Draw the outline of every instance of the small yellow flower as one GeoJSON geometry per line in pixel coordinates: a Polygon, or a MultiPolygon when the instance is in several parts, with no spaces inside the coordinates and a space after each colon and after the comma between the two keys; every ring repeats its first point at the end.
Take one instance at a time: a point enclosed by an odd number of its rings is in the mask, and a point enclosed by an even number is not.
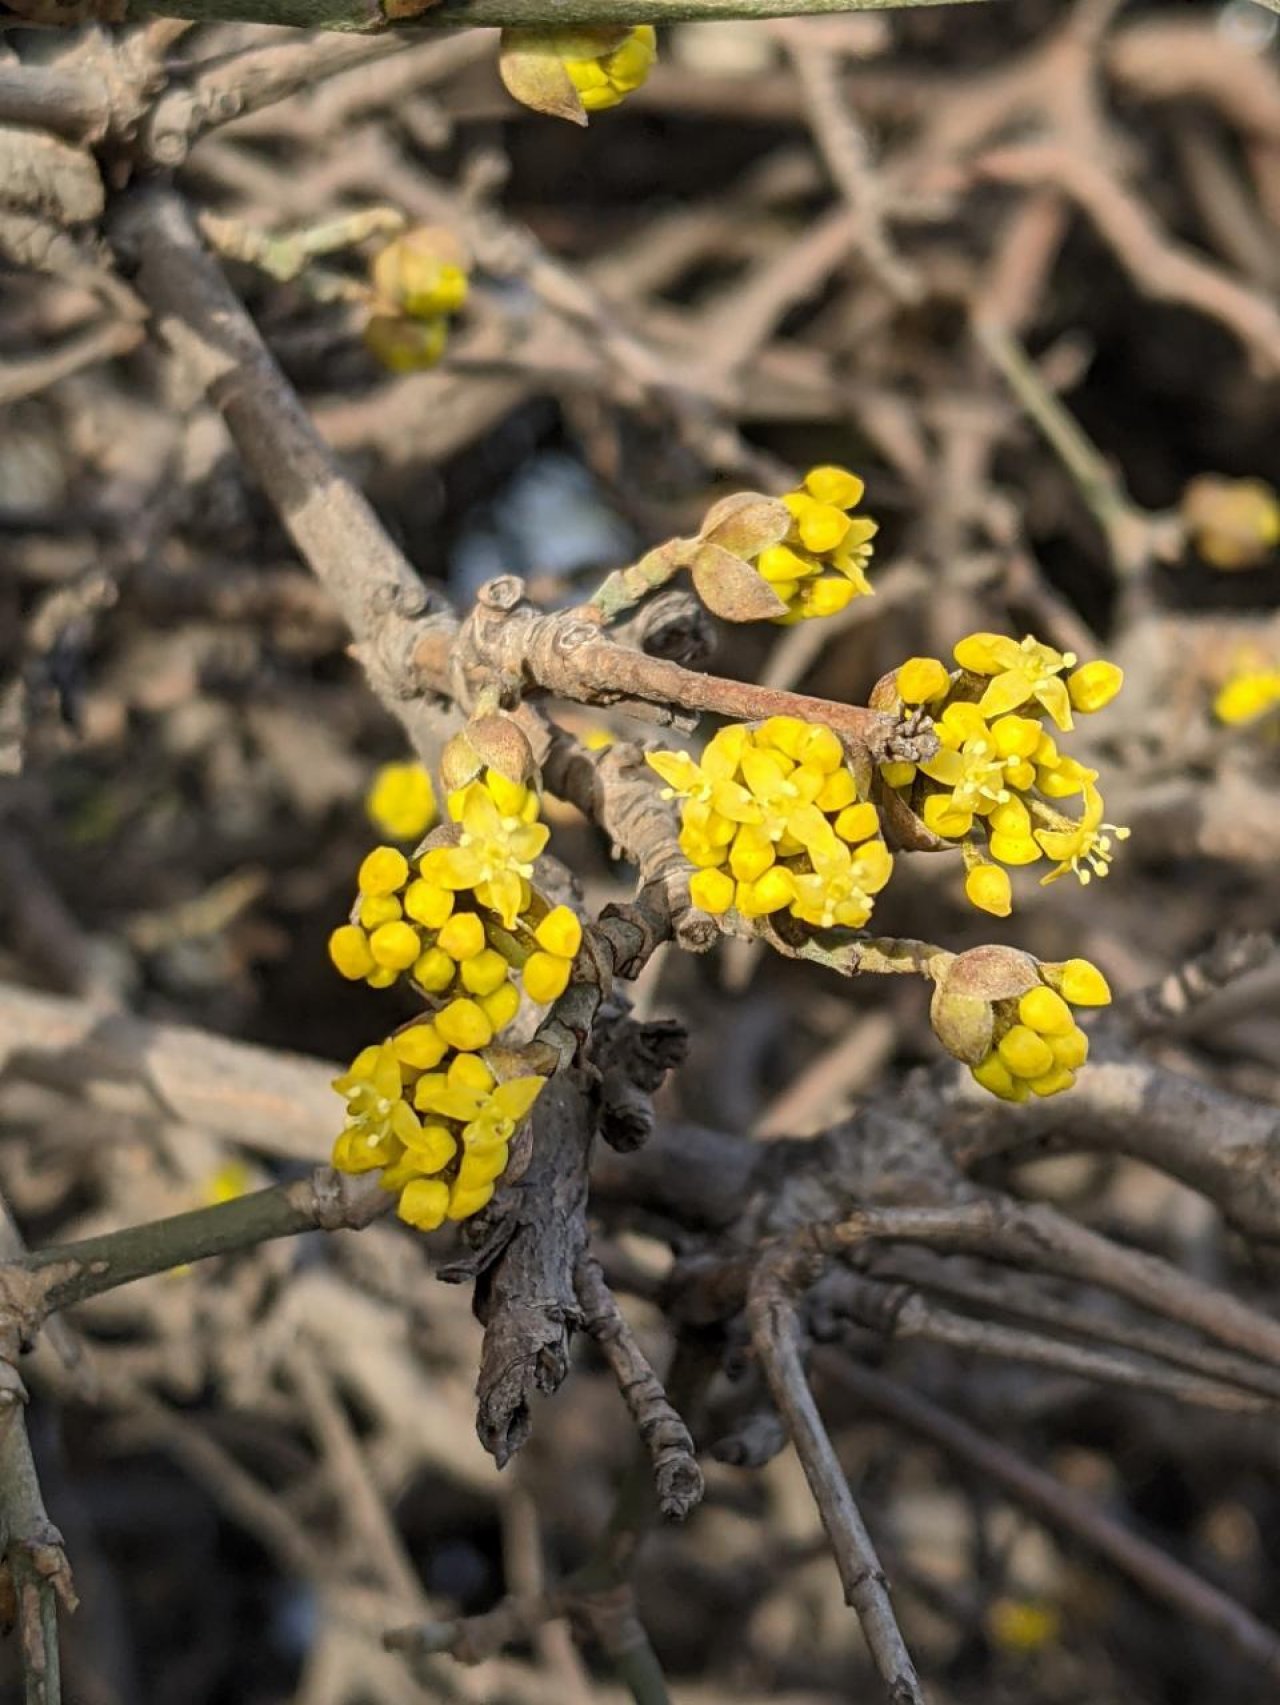
{"type": "Polygon", "coordinates": [[[380,832],[391,840],[413,842],[421,838],[431,826],[436,816],[435,796],[430,778],[424,767],[416,762],[384,764],[376,773],[365,802],[367,814],[380,832]]]}
{"type": "Polygon", "coordinates": [[[1019,642],[1000,634],[980,632],[961,640],[953,650],[958,665],[973,674],[992,677],[977,706],[987,718],[1011,711],[1033,699],[1043,707],[1060,730],[1072,729],[1071,702],[1065,682],[1061,678],[1062,670],[1073,667],[1077,660],[1072,652],[1061,653],[1029,636],[1019,642]]]}
{"type": "Polygon", "coordinates": [[[965,880],[965,894],[974,906],[994,916],[1005,917],[1010,915],[1012,908],[1012,893],[1010,880],[1006,872],[994,864],[978,863],[968,871],[965,880]]]}
{"type": "Polygon", "coordinates": [[[1076,875],[1082,885],[1087,885],[1093,876],[1106,877],[1113,856],[1112,839],[1122,841],[1128,838],[1130,829],[1102,821],[1103,799],[1097,789],[1089,782],[1084,789],[1085,808],[1079,823],[1060,829],[1035,829],[1034,839],[1049,858],[1057,861],[1054,869],[1040,880],[1044,886],[1069,873],[1076,875]]]}
{"type": "Polygon", "coordinates": [[[352,924],[337,927],[329,937],[328,950],[331,961],[342,976],[351,981],[364,979],[376,969],[376,963],[370,950],[369,939],[362,928],[352,924]]]}
{"type": "Polygon", "coordinates": [[[1076,1023],[1070,1006],[1106,1005],[1111,993],[1102,974],[1088,960],[1076,959],[1060,964],[1040,964],[1040,981],[1016,997],[996,999],[990,1005],[992,1047],[969,1071],[979,1085],[1003,1100],[1020,1103],[1032,1095],[1046,1097],[1070,1090],[1089,1055],[1088,1039],[1076,1023]]]}
{"type": "Polygon", "coordinates": [[[950,674],[940,660],[927,657],[913,657],[900,666],[896,673],[896,683],[899,695],[907,705],[921,705],[944,698],[950,686],[950,674]]]}
{"type": "Polygon", "coordinates": [[[498,792],[490,775],[484,783],[472,783],[459,807],[462,832],[457,846],[438,850],[423,862],[426,879],[453,890],[475,890],[480,901],[498,914],[507,929],[514,927],[525,900],[525,884],[532,877],[534,862],[545,848],[550,832],[544,824],[524,821],[523,814],[504,814],[495,796],[498,792]]]}
{"type": "Polygon", "coordinates": [[[392,896],[404,885],[409,873],[408,862],[399,850],[389,846],[379,846],[366,855],[359,868],[356,886],[363,897],[379,898],[392,896]]]}

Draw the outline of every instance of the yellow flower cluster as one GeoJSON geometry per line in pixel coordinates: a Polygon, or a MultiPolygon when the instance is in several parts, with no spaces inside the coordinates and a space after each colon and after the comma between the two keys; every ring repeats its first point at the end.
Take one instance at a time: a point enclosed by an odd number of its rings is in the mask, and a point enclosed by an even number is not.
{"type": "MultiPolygon", "coordinates": [[[[348,1120],[334,1152],[334,1165],[347,1173],[384,1168],[383,1185],[401,1193],[400,1216],[424,1229],[474,1213],[487,1202],[507,1157],[507,1142],[543,1084],[537,1075],[501,1082],[482,1054],[520,1010],[518,973],[526,994],[538,1004],[557,1000],[567,987],[582,940],[582,926],[570,907],[549,905],[533,884],[534,863],[549,839],[535,790],[489,769],[446,797],[454,839],[423,852],[414,871],[404,853],[387,844],[372,849],[359,868],[353,918],[330,935],[329,956],[342,976],[382,989],[407,976],[432,1007],[429,1017],[362,1053],[335,1086],[348,1100],[348,1120]]],[[[411,811],[393,787],[389,803],[411,811]]]]}
{"type": "Polygon", "coordinates": [[[1021,1103],[1033,1094],[1044,1098],[1070,1089],[1088,1056],[1088,1040],[1071,1013],[1071,1006],[1102,1006],[1110,1003],[1111,992],[1103,974],[1087,960],[1076,958],[1060,964],[1039,966],[1042,981],[1017,997],[993,1002],[994,1026],[991,1049],[979,1063],[970,1067],[972,1076],[985,1089],[1004,1100],[1021,1103]]]}
{"type": "Polygon", "coordinates": [[[1254,722],[1280,706],[1280,668],[1244,668],[1232,674],[1219,690],[1214,699],[1214,714],[1219,721],[1230,726],[1240,726],[1254,722]]]}
{"type": "Polygon", "coordinates": [[[1044,723],[1046,716],[1060,733],[1073,728],[1072,710],[1086,715],[1104,708],[1122,688],[1122,671],[1112,663],[1097,660],[1077,667],[1073,653],[1060,653],[1029,636],[1020,642],[993,633],[976,633],[955,645],[956,672],[935,658],[913,657],[894,676],[895,697],[903,706],[924,708],[932,718],[941,747],[934,757],[918,764],[893,762],[881,765],[882,776],[937,837],[962,843],[967,870],[965,891],[972,904],[996,916],[1007,916],[1012,908],[1012,887],[1004,866],[1032,865],[1047,857],[1053,864],[1042,884],[1071,873],[1084,883],[1107,874],[1115,840],[1127,839],[1128,829],[1105,822],[1097,772],[1062,753],[1044,723]],[[1078,819],[1063,814],[1057,803],[1079,795],[1083,804],[1078,819]]]}
{"type": "Polygon", "coordinates": [[[748,919],[785,910],[813,926],[858,928],[865,924],[893,869],[874,806],[862,798],[840,741],[830,728],[779,715],[756,726],[730,725],[711,738],[698,763],[684,753],[652,752],[646,759],[668,785],[664,796],[683,799],[680,848],[697,870],[689,885],[695,906],[716,915],[735,909],[748,919]]]}
{"type": "Polygon", "coordinates": [[[449,317],[457,314],[465,303],[469,288],[464,250],[449,230],[419,226],[402,234],[378,253],[372,265],[372,311],[364,332],[366,346],[380,363],[395,372],[409,372],[432,367],[439,360],[447,341],[449,317]]]}
{"type": "Polygon", "coordinates": [[[377,770],[365,801],[366,812],[375,827],[389,840],[416,843],[434,823],[436,816],[435,795],[430,776],[424,766],[416,762],[388,763],[377,770]]]}
{"type": "Polygon", "coordinates": [[[781,625],[839,613],[855,597],[873,595],[866,573],[878,524],[870,518],[851,514],[865,491],[861,478],[836,465],[811,468],[801,486],[781,497],[793,520],[785,540],[764,549],[755,560],[756,570],[788,606],[787,613],[774,619],[781,625]]]}
{"type": "Polygon", "coordinates": [[[546,38],[548,45],[562,61],[586,112],[590,113],[612,108],[646,81],[656,54],[656,33],[651,25],[637,25],[628,30],[621,42],[606,46],[612,32],[586,30],[555,32],[546,38]]]}
{"type": "Polygon", "coordinates": [[[478,1052],[451,1044],[438,1015],[432,1020],[414,1022],[383,1042],[363,1049],[333,1087],[347,1100],[347,1121],[334,1146],[333,1165],[351,1175],[382,1168],[381,1186],[399,1196],[397,1213],[408,1223],[428,1232],[445,1221],[468,1218],[487,1204],[509,1159],[509,1145],[547,1081],[535,1073],[500,1080],[478,1052]]]}

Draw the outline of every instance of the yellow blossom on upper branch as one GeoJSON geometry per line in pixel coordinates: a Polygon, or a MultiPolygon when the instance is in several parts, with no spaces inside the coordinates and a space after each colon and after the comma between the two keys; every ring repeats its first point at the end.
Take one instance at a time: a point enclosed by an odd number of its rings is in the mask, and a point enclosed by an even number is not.
{"type": "Polygon", "coordinates": [[[412,842],[419,840],[432,825],[436,817],[435,794],[429,774],[421,764],[415,762],[387,763],[376,772],[365,802],[367,814],[377,829],[390,840],[412,842]]]}
{"type": "Polygon", "coordinates": [[[734,909],[746,918],[786,911],[816,927],[862,928],[892,870],[892,859],[883,841],[876,809],[863,798],[838,736],[822,725],[780,715],[755,726],[729,725],[714,735],[697,763],[686,754],[652,751],[646,759],[668,785],[665,796],[684,800],[679,846],[696,870],[689,885],[694,904],[715,915],[734,909]]]}
{"type": "Polygon", "coordinates": [[[1214,715],[1221,722],[1230,726],[1240,726],[1255,722],[1280,705],[1280,669],[1244,667],[1231,675],[1216,694],[1213,706],[1214,715]]]}
{"type": "Polygon", "coordinates": [[[764,549],[755,560],[756,570],[788,608],[776,621],[781,625],[838,613],[856,597],[874,594],[866,574],[878,525],[872,518],[851,514],[863,496],[864,482],[853,473],[831,464],[810,469],[801,486],[785,494],[781,500],[793,519],[785,540],[764,549]]]}
{"type": "Polygon", "coordinates": [[[652,26],[601,26],[555,29],[532,27],[503,30],[498,68],[505,86],[515,99],[537,111],[586,125],[588,115],[614,107],[646,80],[656,54],[656,35],[652,26]]]}
{"type": "Polygon", "coordinates": [[[919,763],[890,762],[880,765],[881,775],[935,837],[961,843],[966,863],[965,894],[972,904],[996,916],[1008,916],[1012,906],[1012,887],[1001,866],[1016,867],[1050,860],[1055,867],[1041,879],[1044,884],[1073,873],[1082,884],[1107,873],[1116,842],[1126,840],[1129,829],[1106,822],[1097,772],[1060,751],[1046,720],[1058,731],[1070,731],[1074,713],[1092,714],[1109,704],[1123,686],[1122,670],[1104,659],[1083,663],[1028,636],[1020,642],[998,634],[978,633],[961,640],[953,651],[959,668],[950,672],[938,658],[911,658],[897,670],[886,692],[878,688],[872,703],[926,712],[940,745],[934,756],[919,763]],[[1080,816],[1065,814],[1061,802],[1080,798],[1080,816]]]}

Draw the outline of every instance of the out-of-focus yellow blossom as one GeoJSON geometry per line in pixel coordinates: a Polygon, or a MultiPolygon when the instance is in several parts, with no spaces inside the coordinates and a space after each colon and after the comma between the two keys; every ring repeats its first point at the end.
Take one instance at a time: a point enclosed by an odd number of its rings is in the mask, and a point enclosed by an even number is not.
{"type": "Polygon", "coordinates": [[[965,855],[967,899],[993,916],[1010,915],[1012,886],[997,866],[1018,867],[1050,858],[1057,865],[1046,882],[1071,872],[1083,883],[1107,872],[1115,841],[1126,839],[1129,830],[1104,822],[1097,772],[1060,751],[1044,720],[1070,729],[1073,711],[1090,715],[1111,703],[1123,684],[1122,670],[1104,659],[1076,666],[1074,655],[1055,651],[1029,636],[1020,642],[992,633],[969,635],[954,648],[959,671],[948,672],[938,658],[911,658],[876,692],[879,708],[922,709],[931,719],[940,750],[919,764],[893,760],[880,766],[881,777],[936,837],[961,843],[965,855]],[[1056,802],[1082,797],[1080,818],[1066,816],[1056,802]]]}
{"type": "Polygon", "coordinates": [[[992,1603],[987,1614],[987,1628],[992,1642],[1000,1649],[1013,1654],[1032,1654],[1058,1642],[1062,1632],[1062,1618],[1055,1606],[1042,1601],[1001,1597],[992,1603]]]}
{"type": "Polygon", "coordinates": [[[1280,497],[1266,481],[1251,479],[1234,479],[1204,474],[1191,481],[1180,500],[1180,513],[1199,556],[1210,566],[1226,573],[1256,567],[1280,544],[1280,497]]]}
{"type": "Polygon", "coordinates": [[[1219,721],[1230,726],[1239,726],[1254,722],[1280,705],[1280,669],[1247,669],[1233,675],[1219,690],[1214,700],[1213,713],[1219,721]]]}
{"type": "Polygon", "coordinates": [[[696,869],[689,886],[694,904],[716,916],[734,909],[749,919],[785,910],[816,927],[862,927],[893,868],[874,807],[862,798],[838,736],[822,725],[779,715],[756,726],[730,725],[713,736],[698,763],[683,754],[652,752],[647,761],[669,784],[664,796],[684,799],[679,846],[696,869]]]}
{"type": "Polygon", "coordinates": [[[417,762],[387,763],[376,772],[366,800],[366,813],[380,833],[392,841],[417,842],[427,831],[436,819],[435,797],[430,777],[424,767],[417,762]]]}
{"type": "Polygon", "coordinates": [[[393,373],[404,374],[431,369],[438,363],[445,349],[448,335],[444,319],[418,321],[399,315],[378,313],[371,316],[365,327],[363,337],[366,348],[381,365],[393,373]]]}
{"type": "Polygon", "coordinates": [[[545,1078],[531,1073],[501,1082],[479,1052],[451,1050],[436,1021],[419,1023],[360,1053],[334,1086],[348,1102],[347,1122],[334,1147],[333,1162],[337,1169],[351,1174],[381,1169],[383,1187],[398,1195],[399,1217],[422,1230],[433,1230],[446,1219],[465,1219],[486,1205],[509,1158],[509,1145],[545,1085],[545,1078]]]}
{"type": "Polygon", "coordinates": [[[840,612],[854,597],[871,595],[874,590],[866,575],[879,525],[869,517],[852,515],[865,490],[862,479],[838,466],[819,466],[808,471],[801,486],[785,494],[781,500],[793,519],[787,538],[762,550],[755,560],[755,569],[789,608],[774,620],[783,625],[840,612]]]}
{"type": "MultiPolygon", "coordinates": [[[[417,226],[401,234],[381,249],[371,264],[372,311],[364,332],[365,345],[376,360],[393,372],[404,373],[430,368],[440,360],[448,340],[448,317],[460,311],[468,295],[467,258],[460,243],[449,230],[417,226]]],[[[387,830],[395,838],[414,838],[387,830]]]]}

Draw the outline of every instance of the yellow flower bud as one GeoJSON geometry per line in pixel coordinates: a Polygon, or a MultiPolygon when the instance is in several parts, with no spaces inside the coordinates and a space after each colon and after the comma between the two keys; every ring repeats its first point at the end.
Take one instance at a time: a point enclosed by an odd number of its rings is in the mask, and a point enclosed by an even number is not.
{"type": "Polygon", "coordinates": [[[390,1038],[395,1057],[403,1064],[420,1070],[430,1070],[442,1060],[447,1050],[447,1045],[430,1023],[418,1023],[390,1038]]]}
{"type": "Polygon", "coordinates": [[[507,1026],[515,1017],[519,1009],[520,1000],[519,993],[513,982],[506,981],[491,994],[480,997],[479,1003],[496,1034],[507,1026]]]}
{"type": "Polygon", "coordinates": [[[409,874],[408,862],[398,849],[388,846],[379,846],[370,851],[360,865],[357,877],[357,885],[361,894],[367,896],[385,896],[393,894],[403,886],[409,874]]]}
{"type": "Polygon", "coordinates": [[[733,905],[735,885],[731,876],[721,869],[703,869],[696,872],[690,880],[690,895],[693,905],[712,915],[720,915],[728,911],[733,905]]]}
{"type": "Polygon", "coordinates": [[[548,1004],[559,998],[569,984],[572,966],[569,960],[543,951],[539,951],[532,954],[525,964],[522,975],[523,985],[530,998],[541,1004],[548,1004]]]}
{"type": "Polygon", "coordinates": [[[1023,1079],[1035,1079],[1051,1071],[1054,1066],[1053,1056],[1047,1042],[1026,1025],[1016,1025],[998,1042],[997,1051],[1001,1060],[1011,1073],[1023,1079]]]}
{"type": "Polygon", "coordinates": [[[409,884],[403,896],[404,912],[411,918],[428,929],[437,930],[451,917],[455,901],[453,893],[419,877],[409,884]]]}
{"type": "Polygon", "coordinates": [[[811,618],[825,618],[839,613],[846,608],[857,594],[857,588],[850,580],[838,575],[824,575],[800,589],[800,609],[805,616],[811,618]]]}
{"type": "Polygon", "coordinates": [[[799,746],[798,759],[807,768],[826,774],[835,772],[845,765],[845,752],[839,737],[830,729],[822,725],[808,725],[799,746]]]}
{"type": "Polygon", "coordinates": [[[372,956],[377,965],[385,970],[404,971],[414,964],[421,952],[421,942],[417,931],[409,924],[399,921],[385,923],[373,931],[369,943],[372,956]]]}
{"type": "Polygon", "coordinates": [[[494,1194],[494,1185],[490,1182],[468,1190],[462,1189],[455,1183],[449,1197],[447,1216],[451,1221],[458,1221],[470,1217],[481,1210],[487,1204],[494,1194]]]}
{"type": "Polygon", "coordinates": [[[994,864],[982,863],[967,871],[964,885],[966,896],[975,907],[997,917],[1008,917],[1012,909],[1012,890],[1008,875],[994,864]]]}
{"type": "Polygon", "coordinates": [[[753,883],[739,883],[737,897],[738,909],[747,917],[770,915],[795,901],[797,891],[794,878],[790,872],[775,864],[753,883]]]}
{"type": "Polygon", "coordinates": [[[1110,1004],[1112,997],[1108,983],[1099,969],[1084,958],[1074,958],[1056,967],[1043,967],[1045,972],[1056,971],[1057,975],[1051,979],[1066,1000],[1074,1006],[1104,1006],[1110,1004]]]}
{"type": "Polygon", "coordinates": [[[834,824],[836,834],[847,843],[854,844],[871,839],[879,833],[880,825],[878,813],[873,805],[868,802],[851,805],[839,813],[834,824]]]}
{"type": "Polygon", "coordinates": [[[493,1088],[495,1080],[492,1071],[478,1055],[471,1053],[460,1053],[451,1061],[446,1074],[448,1086],[452,1088],[465,1088],[487,1093],[493,1088]]]}
{"type": "Polygon", "coordinates": [[[450,916],[438,933],[436,945],[453,959],[460,962],[476,956],[485,949],[486,940],[483,922],[478,915],[472,912],[458,912],[450,916]]]}
{"type": "Polygon", "coordinates": [[[939,836],[951,839],[959,839],[966,835],[972,827],[973,812],[969,810],[956,807],[950,794],[930,794],[924,801],[921,813],[926,827],[939,836]]]}
{"type": "Polygon", "coordinates": [[[435,1018],[436,1029],[452,1047],[460,1051],[475,1051],[488,1045],[493,1037],[492,1025],[482,1009],[474,1000],[463,997],[452,1000],[435,1018]]]}
{"type": "Polygon", "coordinates": [[[1072,1070],[1077,1070],[1086,1063],[1089,1051],[1089,1043],[1085,1032],[1074,1026],[1068,1034],[1050,1037],[1049,1041],[1056,1065],[1072,1070]]]}
{"type": "Polygon", "coordinates": [[[859,477],[837,465],[822,465],[809,470],[804,479],[804,486],[809,495],[819,504],[830,505],[842,510],[852,509],[861,499],[865,490],[865,484],[859,477]]]}
{"type": "Polygon", "coordinates": [[[796,588],[800,582],[814,573],[817,565],[802,557],[785,545],[768,546],[760,555],[755,564],[757,572],[783,596],[782,587],[796,588]]]}
{"type": "Polygon", "coordinates": [[[509,1150],[505,1142],[483,1151],[464,1151],[454,1187],[460,1192],[470,1192],[495,1181],[507,1165],[509,1150]]]}
{"type": "Polygon", "coordinates": [[[896,682],[899,695],[907,705],[920,705],[943,698],[950,686],[950,675],[940,660],[927,657],[913,657],[900,666],[896,673],[896,682]]]}
{"type": "Polygon", "coordinates": [[[375,962],[369,948],[369,942],[363,930],[352,924],[347,924],[335,929],[330,935],[328,945],[329,956],[334,966],[344,978],[354,981],[367,977],[375,968],[375,962]]]}
{"type": "Polygon", "coordinates": [[[915,779],[916,767],[913,763],[902,761],[890,761],[880,765],[880,772],[887,785],[895,789],[907,787],[915,779]]]}
{"type": "Polygon", "coordinates": [[[738,831],[730,851],[729,864],[735,878],[742,882],[754,882],[773,864],[775,855],[772,842],[767,834],[760,828],[744,824],[738,831]]]}
{"type": "Polygon", "coordinates": [[[1080,666],[1067,677],[1067,687],[1073,709],[1086,714],[1098,711],[1113,700],[1122,688],[1124,672],[1114,664],[1101,659],[1080,666]]]}
{"type": "Polygon", "coordinates": [[[1215,698],[1213,709],[1218,720],[1230,726],[1237,726],[1254,721],[1280,703],[1280,670],[1261,670],[1236,675],[1222,686],[1215,698]]]}
{"type": "Polygon", "coordinates": [[[392,986],[397,979],[398,973],[394,970],[382,967],[378,967],[367,976],[365,980],[368,986],[374,989],[381,990],[392,986]]]}
{"type": "Polygon", "coordinates": [[[438,1180],[414,1179],[402,1189],[397,1208],[397,1214],[403,1221],[423,1231],[435,1230],[444,1220],[450,1204],[450,1187],[438,1180]]]}
{"type": "Polygon", "coordinates": [[[359,904],[357,914],[361,927],[370,932],[385,923],[397,921],[403,914],[400,902],[394,897],[387,895],[376,895],[362,898],[359,904]]]}
{"type": "Polygon", "coordinates": [[[1048,1097],[1068,1090],[1074,1086],[1076,1080],[1074,1071],[1063,1067],[1059,1067],[1038,1078],[1031,1079],[1029,1085],[1033,1094],[1042,1097],[1048,1097]]]}
{"type": "Polygon", "coordinates": [[[522,817],[526,811],[532,795],[529,787],[521,782],[514,781],[495,769],[490,768],[485,772],[484,785],[503,816],[522,817]]]}
{"type": "Polygon", "coordinates": [[[1064,1037],[1077,1028],[1066,1001],[1052,989],[1041,985],[1028,991],[1020,998],[1018,1010],[1021,1022],[1040,1034],[1049,1037],[1064,1037]]]}
{"type": "Polygon", "coordinates": [[[1021,1102],[1027,1100],[1030,1092],[1027,1084],[1014,1077],[996,1054],[991,1053],[977,1065],[970,1067],[971,1075],[979,1085],[1001,1099],[1012,1102],[1021,1102]]]}
{"type": "Polygon", "coordinates": [[[370,354],[389,371],[403,374],[428,369],[438,362],[447,342],[447,326],[443,318],[413,320],[397,314],[378,313],[371,316],[365,327],[363,341],[370,354]]]}
{"type": "Polygon", "coordinates": [[[458,968],[456,962],[443,950],[433,946],[425,951],[413,965],[413,979],[426,993],[443,993],[453,982],[458,968]]]}
{"type": "Polygon", "coordinates": [[[814,800],[819,809],[828,814],[836,813],[857,802],[857,787],[854,777],[847,767],[842,766],[826,777],[814,800]]]}
{"type": "Polygon", "coordinates": [[[549,953],[572,960],[577,954],[582,944],[582,928],[579,918],[569,907],[562,905],[553,908],[537,927],[534,933],[538,945],[549,953]]]}
{"type": "Polygon", "coordinates": [[[428,830],[436,816],[434,792],[430,778],[423,766],[416,763],[392,763],[382,766],[376,773],[365,801],[366,813],[381,832],[393,840],[416,841],[428,830]]]}
{"type": "Polygon", "coordinates": [[[490,948],[486,949],[463,962],[460,969],[460,977],[463,985],[469,993],[478,996],[492,995],[507,979],[508,966],[501,954],[490,948]]]}

